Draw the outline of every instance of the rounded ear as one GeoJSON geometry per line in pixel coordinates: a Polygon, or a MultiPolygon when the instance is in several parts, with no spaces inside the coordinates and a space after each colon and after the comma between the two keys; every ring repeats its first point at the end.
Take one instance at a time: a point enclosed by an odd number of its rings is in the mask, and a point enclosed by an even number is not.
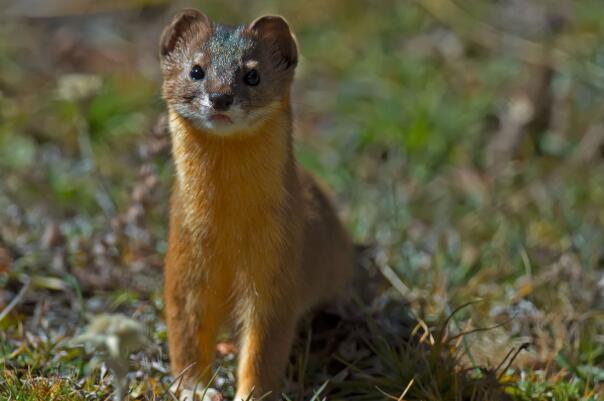
{"type": "Polygon", "coordinates": [[[208,17],[200,11],[195,9],[184,9],[176,15],[168,26],[164,30],[161,36],[159,47],[159,54],[161,59],[162,59],[172,52],[175,48],[179,40],[187,33],[193,31],[193,28],[198,28],[201,34],[202,33],[210,30],[211,23],[208,17]]]}
{"type": "Polygon", "coordinates": [[[286,20],[280,16],[267,15],[257,19],[250,24],[250,30],[256,32],[261,42],[268,46],[273,47],[278,57],[276,61],[276,67],[283,67],[285,70],[296,66],[298,61],[298,48],[296,40],[290,29],[286,20]]]}

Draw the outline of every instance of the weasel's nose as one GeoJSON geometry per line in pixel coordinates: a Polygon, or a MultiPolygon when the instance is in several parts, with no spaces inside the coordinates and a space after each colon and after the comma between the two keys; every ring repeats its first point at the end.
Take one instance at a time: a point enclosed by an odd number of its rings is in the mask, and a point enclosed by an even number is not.
{"type": "Polygon", "coordinates": [[[216,110],[226,111],[232,104],[233,102],[233,95],[229,94],[221,93],[209,93],[209,100],[212,106],[216,110]]]}

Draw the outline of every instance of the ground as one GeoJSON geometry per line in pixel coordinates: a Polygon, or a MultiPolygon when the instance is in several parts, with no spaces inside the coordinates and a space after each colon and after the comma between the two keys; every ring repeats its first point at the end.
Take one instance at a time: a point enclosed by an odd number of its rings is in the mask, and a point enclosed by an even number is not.
{"type": "MultiPolygon", "coordinates": [[[[344,318],[326,310],[302,322],[286,378],[285,396],[292,400],[604,400],[604,130],[602,109],[604,81],[604,10],[597,0],[574,2],[443,0],[294,2],[290,1],[196,1],[210,17],[233,24],[252,20],[262,13],[282,13],[294,27],[302,54],[293,95],[296,118],[297,158],[331,188],[339,213],[360,246],[358,268],[371,276],[377,298],[357,304],[344,318]]],[[[166,390],[170,382],[162,295],[162,259],[166,249],[168,195],[173,173],[161,94],[156,45],[161,29],[180,5],[159,1],[96,2],[63,0],[41,4],[23,1],[7,5],[0,33],[0,400],[106,400],[115,389],[108,354],[75,344],[90,320],[104,313],[122,313],[142,324],[146,345],[127,360],[130,399],[170,399],[166,390]]],[[[235,344],[226,332],[217,346],[218,370],[214,386],[233,396],[235,344]]]]}

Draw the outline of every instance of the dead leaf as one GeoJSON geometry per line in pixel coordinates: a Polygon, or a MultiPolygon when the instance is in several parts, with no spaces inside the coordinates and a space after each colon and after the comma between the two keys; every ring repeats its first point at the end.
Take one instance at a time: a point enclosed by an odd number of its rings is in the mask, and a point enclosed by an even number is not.
{"type": "Polygon", "coordinates": [[[231,342],[218,342],[216,346],[216,350],[221,356],[225,356],[237,352],[237,347],[235,343],[231,342]]]}
{"type": "Polygon", "coordinates": [[[0,274],[6,274],[9,272],[12,262],[12,258],[10,254],[6,248],[0,247],[0,274]]]}

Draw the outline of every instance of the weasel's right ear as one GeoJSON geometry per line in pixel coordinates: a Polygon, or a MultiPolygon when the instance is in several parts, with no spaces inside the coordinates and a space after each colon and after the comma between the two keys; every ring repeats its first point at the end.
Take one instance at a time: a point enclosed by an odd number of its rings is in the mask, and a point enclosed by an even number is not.
{"type": "Polygon", "coordinates": [[[160,59],[164,59],[168,55],[175,49],[178,43],[185,35],[197,33],[198,32],[202,34],[209,31],[211,28],[211,23],[208,17],[200,11],[195,9],[184,9],[175,16],[172,21],[164,30],[161,36],[159,50],[160,59]]]}

